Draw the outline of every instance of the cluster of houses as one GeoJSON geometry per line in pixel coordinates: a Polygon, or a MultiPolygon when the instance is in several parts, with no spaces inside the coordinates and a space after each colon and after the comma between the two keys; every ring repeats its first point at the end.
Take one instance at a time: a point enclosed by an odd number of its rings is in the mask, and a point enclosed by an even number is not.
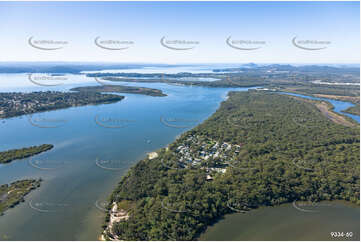
{"type": "Polygon", "coordinates": [[[24,100],[23,97],[26,94],[18,93],[20,94],[13,95],[11,98],[6,96],[1,97],[0,114],[1,115],[5,115],[6,112],[10,110],[23,111],[29,109],[31,109],[37,105],[38,105],[38,102],[35,100],[24,100]]]}
{"type": "Polygon", "coordinates": [[[7,118],[8,116],[19,115],[27,113],[31,113],[44,108],[49,107],[56,105],[58,98],[54,98],[54,100],[50,100],[48,96],[50,92],[36,92],[32,93],[2,93],[0,96],[0,118],[7,118]]]}
{"type": "Polygon", "coordinates": [[[214,171],[218,173],[225,173],[228,162],[234,158],[240,151],[242,144],[232,144],[225,142],[219,142],[212,139],[208,137],[196,135],[192,134],[185,138],[183,143],[177,146],[174,151],[177,157],[179,163],[186,167],[197,167],[201,166],[202,162],[211,160],[216,161],[217,165],[213,167],[208,166],[205,168],[209,172],[214,171]]]}

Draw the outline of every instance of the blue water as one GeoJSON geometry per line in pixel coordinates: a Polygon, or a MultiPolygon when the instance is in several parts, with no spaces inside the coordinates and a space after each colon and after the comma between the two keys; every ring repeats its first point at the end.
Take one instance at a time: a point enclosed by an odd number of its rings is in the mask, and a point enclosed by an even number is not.
{"type": "MultiPolygon", "coordinates": [[[[0,239],[21,240],[96,240],[101,231],[100,227],[104,219],[104,214],[95,204],[106,200],[122,176],[127,170],[150,152],[165,146],[173,141],[177,136],[200,123],[216,111],[221,101],[225,99],[229,90],[245,91],[249,88],[212,88],[169,85],[161,83],[132,83],[132,86],[138,86],[161,89],[168,97],[154,97],[141,95],[123,94],[126,98],[117,103],[94,106],[77,107],[35,114],[31,117],[25,116],[8,119],[4,122],[0,121],[0,150],[18,148],[47,143],[56,145],[54,149],[29,159],[15,161],[5,165],[0,165],[0,184],[9,183],[19,179],[40,177],[44,179],[41,187],[27,196],[25,202],[13,209],[8,210],[0,219],[0,239]],[[187,125],[187,128],[176,128],[167,126],[160,122],[160,118],[179,121],[179,126],[187,125]]],[[[0,91],[33,91],[58,90],[65,91],[74,86],[99,85],[94,80],[83,75],[73,75],[68,78],[76,82],[49,88],[31,85],[24,75],[12,76],[0,75],[0,91]],[[5,85],[10,79],[13,86],[5,85]]],[[[327,99],[334,105],[336,111],[342,110],[352,104],[327,99]]]]}
{"type": "MultiPolygon", "coordinates": [[[[104,213],[95,206],[96,202],[105,201],[122,176],[127,170],[150,152],[165,146],[173,141],[178,135],[202,122],[214,112],[230,90],[237,90],[246,91],[248,88],[212,88],[177,86],[158,83],[135,83],[134,85],[160,89],[169,96],[163,97],[154,97],[142,95],[124,94],[125,99],[117,103],[94,106],[77,107],[35,114],[31,117],[25,116],[8,119],[0,123],[0,150],[18,148],[47,143],[56,145],[54,149],[29,159],[18,160],[5,165],[0,165],[0,184],[9,183],[19,179],[40,177],[44,179],[41,188],[29,194],[26,198],[26,202],[13,209],[8,210],[4,216],[0,217],[0,234],[12,240],[96,240],[101,231],[101,225],[104,220],[104,213]],[[187,128],[176,128],[167,126],[160,122],[161,117],[171,120],[180,120],[179,126],[186,124],[187,128]],[[110,120],[115,121],[102,126],[95,122],[97,116],[99,121],[110,120]],[[96,163],[105,159],[106,163],[96,163]],[[52,126],[53,128],[39,128],[52,126]],[[51,122],[55,120],[60,122],[51,122]]],[[[63,90],[78,85],[98,84],[87,79],[83,84],[71,84],[50,88],[54,90],[63,90]]],[[[49,88],[31,86],[23,89],[30,91],[35,90],[48,90],[49,88]]],[[[23,88],[18,86],[13,89],[19,91],[23,88]]]]}
{"type": "Polygon", "coordinates": [[[334,107],[334,111],[340,114],[347,116],[360,123],[360,116],[355,115],[344,112],[343,111],[350,107],[352,107],[355,105],[349,102],[339,101],[331,99],[314,97],[312,96],[307,96],[299,94],[284,92],[282,92],[282,93],[295,96],[309,99],[314,100],[319,100],[327,101],[333,105],[334,107]]]}

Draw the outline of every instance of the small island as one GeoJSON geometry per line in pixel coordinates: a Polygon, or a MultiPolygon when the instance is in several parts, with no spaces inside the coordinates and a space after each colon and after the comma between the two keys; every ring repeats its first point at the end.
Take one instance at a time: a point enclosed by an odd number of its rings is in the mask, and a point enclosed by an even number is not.
{"type": "Polygon", "coordinates": [[[28,193],[37,188],[40,187],[41,179],[25,179],[27,180],[22,180],[16,181],[10,184],[8,184],[0,185],[0,216],[4,214],[4,213],[7,209],[12,208],[19,204],[20,202],[24,202],[24,198],[28,193]]]}
{"type": "Polygon", "coordinates": [[[14,160],[21,159],[33,156],[49,150],[53,148],[54,146],[50,144],[43,144],[38,146],[34,146],[18,149],[13,149],[1,152],[0,153],[0,164],[9,163],[14,160]]]}
{"type": "Polygon", "coordinates": [[[93,92],[97,93],[104,92],[123,93],[140,94],[152,96],[157,96],[159,97],[168,96],[165,94],[161,92],[163,91],[156,89],[141,87],[126,86],[118,85],[103,85],[101,86],[96,86],[80,87],[72,88],[71,91],[88,92],[93,92]]]}

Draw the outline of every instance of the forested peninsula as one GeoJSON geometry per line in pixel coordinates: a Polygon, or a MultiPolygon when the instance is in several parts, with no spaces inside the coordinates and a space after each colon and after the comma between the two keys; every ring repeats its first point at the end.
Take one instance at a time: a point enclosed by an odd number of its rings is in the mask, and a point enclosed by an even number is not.
{"type": "Polygon", "coordinates": [[[194,240],[210,225],[228,213],[243,212],[262,206],[271,206],[298,201],[344,200],[359,204],[359,167],[360,139],[359,126],[348,127],[334,122],[327,117],[312,103],[284,95],[268,92],[249,91],[247,92],[231,92],[228,98],[213,115],[200,125],[182,135],[170,145],[157,151],[157,155],[142,160],[129,170],[112,194],[109,206],[109,212],[104,225],[103,239],[115,240],[194,240]]]}

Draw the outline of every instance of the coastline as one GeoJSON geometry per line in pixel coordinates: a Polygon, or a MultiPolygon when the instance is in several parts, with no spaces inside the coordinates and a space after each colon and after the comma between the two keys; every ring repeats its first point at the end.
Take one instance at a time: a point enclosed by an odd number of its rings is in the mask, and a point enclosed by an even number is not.
{"type": "Polygon", "coordinates": [[[5,204],[1,206],[4,210],[0,211],[0,216],[4,215],[5,212],[9,209],[16,207],[20,203],[25,201],[25,197],[34,190],[38,189],[41,184],[42,180],[41,178],[39,179],[29,179],[17,180],[9,184],[4,184],[0,185],[1,190],[5,190],[5,194],[0,194],[2,195],[0,198],[0,202],[8,202],[7,199],[11,199],[10,204],[5,203],[5,204]],[[13,187],[13,189],[8,191],[6,191],[7,188],[10,188],[13,187]],[[12,196],[16,196],[11,198],[10,194],[15,194],[12,196]],[[23,193],[18,197],[17,197],[19,193],[23,193]],[[22,187],[27,184],[27,187],[22,187]]]}
{"type": "MultiPolygon", "coordinates": [[[[117,209],[116,204],[117,203],[113,202],[110,209],[106,212],[106,216],[105,220],[106,222],[106,226],[103,231],[98,237],[99,242],[100,241],[123,241],[125,240],[120,240],[117,236],[110,232],[114,224],[117,220],[113,218],[114,219],[111,219],[113,213],[118,213],[117,209]],[[106,235],[109,234],[109,233],[115,237],[113,239],[106,235]],[[109,217],[109,222],[108,219],[108,215],[109,217]]],[[[175,136],[173,140],[163,147],[160,148],[147,153],[146,155],[147,159],[152,160],[158,158],[159,154],[159,150],[163,148],[167,150],[168,150],[170,145],[172,144],[184,134],[191,129],[195,128],[201,124],[206,120],[209,118],[219,109],[223,102],[227,101],[230,97],[230,93],[235,91],[234,90],[230,90],[223,96],[218,104],[215,108],[213,112],[208,115],[208,117],[204,118],[203,122],[189,129],[185,130],[181,133],[175,136]]],[[[121,216],[125,216],[124,219],[120,219],[125,221],[129,219],[130,215],[129,213],[123,214],[127,211],[119,211],[120,215],[121,216]]],[[[143,160],[144,159],[140,160],[139,160],[122,175],[121,180],[128,174],[132,167],[136,166],[137,164],[143,160]]],[[[111,193],[114,193],[114,187],[111,193]]],[[[253,87],[257,88],[258,86],[253,87]]],[[[252,89],[252,87],[250,88],[247,89],[252,89]]]]}
{"type": "Polygon", "coordinates": [[[5,106],[1,112],[0,120],[4,121],[5,120],[18,117],[29,116],[35,114],[48,112],[76,107],[90,106],[115,103],[123,100],[124,96],[117,95],[113,94],[105,94],[93,92],[94,93],[78,92],[61,92],[57,91],[53,92],[47,91],[37,92],[26,93],[24,92],[18,93],[0,92],[0,98],[7,102],[8,106],[5,106]],[[15,109],[16,105],[15,98],[17,102],[21,101],[25,99],[28,103],[21,108],[15,109]],[[41,97],[45,95],[50,96],[54,100],[49,100],[45,103],[41,103],[35,98],[42,100],[41,97]],[[72,101],[56,103],[58,98],[62,98],[64,101],[64,96],[68,98],[76,99],[77,102],[72,101]],[[85,97],[88,100],[83,101],[85,97]],[[28,101],[32,99],[32,102],[28,101]]]}
{"type": "Polygon", "coordinates": [[[310,100],[305,98],[301,98],[293,96],[290,96],[298,100],[310,103],[316,107],[324,116],[333,122],[347,127],[353,127],[357,126],[354,122],[350,122],[347,118],[347,116],[334,112],[334,106],[330,103],[324,100],[320,101],[310,100]]]}
{"type": "MultiPolygon", "coordinates": [[[[224,99],[220,101],[215,109],[218,109],[219,106],[222,101],[227,101],[229,98],[229,92],[227,92],[227,94],[224,98],[224,99]]],[[[168,147],[168,145],[173,143],[173,142],[179,137],[184,133],[182,133],[178,135],[177,134],[176,138],[167,145],[168,147]]],[[[210,115],[210,116],[214,114],[214,113],[213,111],[210,115]]],[[[205,121],[203,119],[203,122],[201,124],[205,121]]],[[[204,118],[207,119],[207,118],[208,117],[204,118]]],[[[186,132],[188,131],[183,131],[186,132]]],[[[138,163],[133,163],[136,164],[138,163]]]]}
{"type": "Polygon", "coordinates": [[[114,241],[123,241],[115,234],[112,231],[114,224],[119,222],[128,220],[130,216],[129,211],[127,211],[123,209],[118,209],[118,204],[115,202],[113,202],[106,216],[109,217],[109,221],[106,226],[100,237],[99,237],[101,241],[109,241],[107,240],[114,241]]]}
{"type": "MultiPolygon", "coordinates": [[[[128,175],[129,177],[129,173],[133,170],[128,170],[128,171],[122,178],[120,183],[118,184],[121,184],[128,175]]],[[[140,163],[147,163],[147,161],[139,161],[135,166],[139,166],[143,165],[140,163]]],[[[201,125],[203,126],[205,121],[201,122],[203,123],[197,125],[197,126],[192,129],[194,129],[200,126],[201,125]]],[[[206,119],[207,120],[215,114],[214,112],[213,114],[209,115],[211,116],[206,119]]],[[[229,97],[225,100],[228,100],[230,98],[229,94],[225,97],[229,97]]],[[[292,96],[288,96],[292,99],[294,98],[292,96]]],[[[277,96],[284,96],[279,94],[278,94],[277,96]]],[[[216,111],[216,112],[219,111],[219,107],[216,111]]],[[[171,143],[172,145],[176,140],[171,143]]],[[[236,92],[234,93],[238,93],[240,92],[236,92]]],[[[224,214],[228,214],[230,213],[226,213],[224,214]]],[[[173,210],[173,211],[177,211],[176,210],[173,210]]],[[[235,94],[236,96],[238,95],[236,94],[235,94]]],[[[169,146],[168,144],[167,148],[169,146]]],[[[269,95],[272,96],[274,95],[269,95]]],[[[178,211],[179,211],[181,210],[177,210],[178,211]]],[[[225,101],[224,99],[223,101],[225,101]]],[[[180,136],[182,136],[181,134],[180,136]]],[[[283,204],[282,202],[281,204],[283,204]]]]}
{"type": "MultiPolygon", "coordinates": [[[[279,216],[288,221],[301,217],[306,222],[313,219],[319,219],[324,216],[323,220],[327,221],[329,216],[338,216],[331,213],[338,209],[337,213],[344,213],[341,211],[348,211],[349,213],[353,213],[355,209],[360,209],[360,206],[349,201],[341,200],[325,200],[318,203],[310,203],[298,201],[295,208],[293,203],[286,203],[274,206],[261,206],[250,211],[250,214],[244,215],[246,214],[235,213],[227,214],[222,218],[218,220],[214,223],[207,227],[207,229],[197,237],[196,241],[223,240],[223,241],[230,240],[240,240],[240,237],[245,238],[241,240],[259,240],[256,234],[252,235],[252,232],[248,233],[247,231],[255,231],[260,224],[267,227],[270,231],[277,230],[281,230],[287,233],[288,228],[286,224],[280,228],[275,226],[271,219],[268,219],[276,210],[279,216]],[[248,216],[255,218],[250,223],[244,224],[248,216]],[[220,232],[228,229],[230,233],[224,232],[220,232]],[[242,232],[242,226],[248,226],[244,228],[242,232]],[[296,209],[301,207],[301,210],[296,209]],[[259,222],[261,221],[267,221],[265,222],[259,222]]],[[[351,230],[354,234],[355,239],[360,236],[359,228],[357,231],[351,230]]],[[[317,230],[317,225],[314,229],[307,230],[310,232],[309,236],[317,230]]],[[[304,238],[304,240],[309,240],[309,238],[304,238]]],[[[278,238],[274,238],[276,241],[278,238]]],[[[294,238],[293,240],[299,240],[294,238]]]]}

